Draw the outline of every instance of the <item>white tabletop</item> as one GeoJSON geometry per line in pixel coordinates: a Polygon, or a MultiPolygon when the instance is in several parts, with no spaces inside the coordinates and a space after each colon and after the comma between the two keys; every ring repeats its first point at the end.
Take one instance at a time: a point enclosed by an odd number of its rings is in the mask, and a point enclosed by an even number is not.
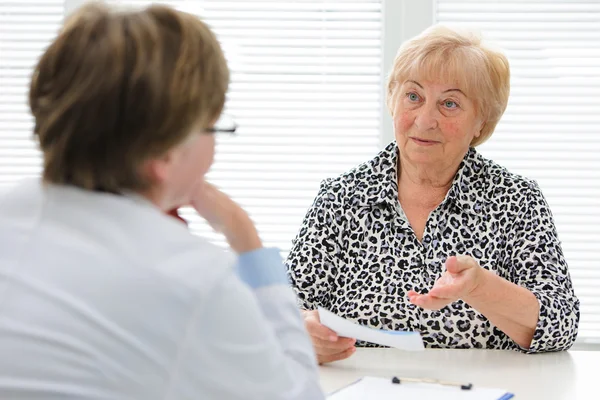
{"type": "Polygon", "coordinates": [[[567,399],[571,400],[588,399],[600,399],[600,351],[575,351],[528,355],[510,351],[482,350],[445,350],[428,349],[423,352],[405,352],[394,349],[373,349],[359,348],[353,356],[346,360],[320,366],[321,385],[326,393],[330,393],[364,376],[377,376],[390,378],[394,376],[405,377],[432,378],[504,389],[516,395],[515,399],[567,399]]]}

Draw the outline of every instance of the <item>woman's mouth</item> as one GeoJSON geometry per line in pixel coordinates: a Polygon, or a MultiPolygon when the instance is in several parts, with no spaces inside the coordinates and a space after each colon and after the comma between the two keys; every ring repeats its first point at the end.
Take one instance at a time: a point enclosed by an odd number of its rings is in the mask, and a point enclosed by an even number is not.
{"type": "Polygon", "coordinates": [[[423,146],[431,146],[437,144],[441,143],[440,142],[432,140],[423,139],[412,137],[409,138],[409,139],[418,145],[423,146]]]}

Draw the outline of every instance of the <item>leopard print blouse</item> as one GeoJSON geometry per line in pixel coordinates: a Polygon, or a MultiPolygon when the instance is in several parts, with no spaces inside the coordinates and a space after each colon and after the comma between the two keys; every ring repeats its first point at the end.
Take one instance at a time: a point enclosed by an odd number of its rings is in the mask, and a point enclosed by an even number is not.
{"type": "Polygon", "coordinates": [[[575,294],[548,204],[534,181],[515,175],[470,149],[465,156],[444,201],[429,215],[422,240],[418,241],[404,214],[398,199],[396,172],[398,150],[394,141],[373,159],[334,179],[325,180],[298,233],[286,262],[289,277],[302,309],[312,309],[321,306],[345,318],[370,327],[391,330],[413,330],[421,332],[426,346],[437,348],[468,348],[511,349],[532,352],[565,350],[572,345],[577,335],[579,319],[579,302],[575,294]],[[540,307],[539,320],[530,349],[524,350],[480,313],[462,301],[457,301],[437,311],[424,310],[408,302],[407,293],[411,289],[426,293],[443,272],[443,264],[448,256],[457,255],[472,255],[485,268],[510,281],[529,289],[538,299],[540,307]]]}

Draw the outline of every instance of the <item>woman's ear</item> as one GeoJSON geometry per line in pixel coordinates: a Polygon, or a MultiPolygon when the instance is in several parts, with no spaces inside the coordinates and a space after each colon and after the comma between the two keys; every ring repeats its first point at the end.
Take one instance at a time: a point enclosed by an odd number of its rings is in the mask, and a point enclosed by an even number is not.
{"type": "Polygon", "coordinates": [[[388,90],[386,102],[389,111],[392,118],[393,118],[395,109],[396,108],[397,94],[399,85],[397,81],[392,81],[388,86],[388,90]]]}
{"type": "Polygon", "coordinates": [[[164,155],[147,160],[143,163],[141,169],[141,173],[153,184],[161,184],[167,180],[170,175],[173,158],[172,151],[167,151],[164,155]]]}
{"type": "Polygon", "coordinates": [[[476,138],[480,137],[485,126],[486,125],[486,121],[480,121],[480,123],[476,132],[474,136],[476,138]]]}

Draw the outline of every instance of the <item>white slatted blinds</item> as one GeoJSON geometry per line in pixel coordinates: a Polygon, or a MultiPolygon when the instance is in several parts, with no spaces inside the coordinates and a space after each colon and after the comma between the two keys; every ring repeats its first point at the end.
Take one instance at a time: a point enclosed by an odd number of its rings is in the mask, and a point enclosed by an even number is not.
{"type": "Polygon", "coordinates": [[[35,143],[32,139],[33,125],[27,103],[28,87],[32,69],[42,52],[56,35],[64,16],[64,0],[0,0],[0,187],[26,176],[34,176],[40,173],[41,159],[35,143]]]}
{"type": "Polygon", "coordinates": [[[600,342],[600,164],[600,1],[567,1],[539,0],[499,1],[437,0],[436,18],[439,23],[454,24],[480,29],[486,38],[498,44],[504,49],[511,63],[512,87],[508,109],[490,142],[481,147],[481,152],[515,172],[537,180],[550,203],[573,279],[576,292],[580,299],[582,315],[579,337],[581,341],[600,342]]]}
{"type": "MultiPolygon", "coordinates": [[[[214,29],[224,46],[233,73],[226,112],[234,116],[240,127],[236,138],[219,137],[215,164],[209,177],[248,210],[256,223],[265,243],[288,250],[306,212],[318,190],[319,182],[326,177],[334,176],[355,165],[372,157],[380,147],[380,133],[382,69],[382,9],[381,0],[257,1],[209,1],[192,0],[161,2],[199,15],[214,29]]],[[[206,225],[190,211],[183,215],[192,222],[192,229],[202,235],[218,240],[206,225]]],[[[139,6],[151,3],[143,0],[112,0],[112,3],[139,6]]]]}

